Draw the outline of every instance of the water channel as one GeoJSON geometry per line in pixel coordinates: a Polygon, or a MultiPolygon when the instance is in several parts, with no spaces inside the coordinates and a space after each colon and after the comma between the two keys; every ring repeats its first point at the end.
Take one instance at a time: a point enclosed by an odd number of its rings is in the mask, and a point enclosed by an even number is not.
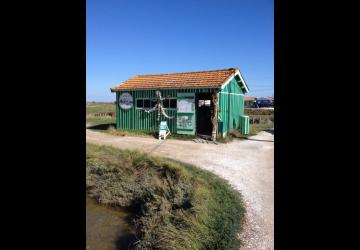
{"type": "Polygon", "coordinates": [[[132,243],[136,240],[134,231],[131,227],[128,221],[129,215],[131,214],[124,209],[114,208],[98,204],[95,200],[87,196],[86,201],[86,249],[91,250],[126,250],[131,248],[132,243]]]}

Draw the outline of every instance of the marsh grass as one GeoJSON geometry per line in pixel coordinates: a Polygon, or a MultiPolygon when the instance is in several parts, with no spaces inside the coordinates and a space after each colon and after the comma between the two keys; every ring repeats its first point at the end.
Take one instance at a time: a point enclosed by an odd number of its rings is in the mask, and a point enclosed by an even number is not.
{"type": "Polygon", "coordinates": [[[250,134],[247,136],[252,136],[257,134],[262,131],[264,131],[270,129],[274,127],[274,123],[272,122],[270,123],[266,123],[254,124],[250,124],[250,134]]]}
{"type": "Polygon", "coordinates": [[[133,248],[138,249],[239,249],[240,243],[237,236],[242,228],[242,223],[245,210],[240,194],[233,189],[227,182],[213,174],[190,165],[169,159],[152,156],[137,151],[121,150],[107,146],[99,146],[87,143],[86,154],[86,178],[87,192],[101,203],[116,206],[131,207],[136,215],[133,220],[139,240],[133,248]]]}
{"type": "Polygon", "coordinates": [[[86,104],[86,115],[88,115],[101,112],[115,112],[115,110],[116,108],[114,103],[88,103],[90,104],[86,104]]]}
{"type": "Polygon", "coordinates": [[[113,124],[115,124],[115,120],[116,120],[115,116],[113,117],[108,116],[98,117],[94,116],[95,113],[104,112],[115,112],[115,104],[113,103],[88,103],[90,104],[86,104],[86,127],[92,127],[100,125],[113,124]]]}

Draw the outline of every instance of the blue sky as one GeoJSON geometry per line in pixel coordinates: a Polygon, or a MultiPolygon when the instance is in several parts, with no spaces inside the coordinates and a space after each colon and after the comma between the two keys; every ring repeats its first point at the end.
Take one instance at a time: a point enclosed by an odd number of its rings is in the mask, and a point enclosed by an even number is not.
{"type": "Polygon", "coordinates": [[[239,67],[250,89],[248,96],[268,96],[273,94],[274,72],[274,15],[273,0],[191,0],[174,1],[156,0],[87,0],[86,26],[86,89],[87,101],[115,101],[115,94],[110,92],[110,87],[117,85],[131,77],[140,74],[154,74],[219,69],[234,67],[239,67]]]}

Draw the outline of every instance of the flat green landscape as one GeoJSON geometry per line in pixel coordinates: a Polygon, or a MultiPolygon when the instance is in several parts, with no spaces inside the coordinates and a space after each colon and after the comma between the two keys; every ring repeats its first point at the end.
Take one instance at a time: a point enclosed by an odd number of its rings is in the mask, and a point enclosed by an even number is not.
{"type": "Polygon", "coordinates": [[[115,114],[115,110],[116,108],[114,103],[99,103],[95,102],[91,103],[87,103],[86,106],[86,128],[95,127],[99,125],[110,126],[115,126],[115,122],[116,120],[115,115],[113,116],[96,116],[96,114],[111,112],[115,114]]]}

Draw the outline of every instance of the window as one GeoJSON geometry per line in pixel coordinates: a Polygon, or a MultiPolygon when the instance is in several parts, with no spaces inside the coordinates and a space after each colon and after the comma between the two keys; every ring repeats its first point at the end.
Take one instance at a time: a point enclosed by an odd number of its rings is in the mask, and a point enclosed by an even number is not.
{"type": "Polygon", "coordinates": [[[150,100],[149,99],[145,99],[143,100],[144,104],[144,108],[150,108],[150,100]]]}
{"type": "Polygon", "coordinates": [[[152,99],[151,102],[151,107],[155,107],[156,103],[157,105],[157,100],[156,99],[152,99]]]}
{"type": "Polygon", "coordinates": [[[165,99],[164,101],[163,99],[163,107],[165,108],[169,108],[169,99],[165,99]]]}
{"type": "Polygon", "coordinates": [[[174,98],[170,98],[172,99],[167,99],[163,100],[163,107],[169,109],[169,108],[172,109],[176,109],[177,105],[177,100],[174,98]]]}
{"type": "Polygon", "coordinates": [[[140,98],[142,99],[137,99],[136,102],[136,108],[151,108],[155,106],[156,102],[156,100],[144,99],[140,98]]]}
{"type": "Polygon", "coordinates": [[[175,99],[170,99],[170,108],[176,109],[177,107],[177,100],[175,99]]]}
{"type": "Polygon", "coordinates": [[[137,99],[136,103],[136,107],[139,108],[143,108],[143,99],[137,99]]]}
{"type": "MultiPolygon", "coordinates": [[[[151,99],[139,98],[141,99],[136,99],[136,108],[143,108],[147,109],[155,107],[155,106],[157,103],[157,99],[151,99]]],[[[163,107],[167,109],[169,108],[174,109],[176,109],[177,105],[177,100],[173,98],[171,99],[167,99],[163,100],[163,107]]]]}
{"type": "Polygon", "coordinates": [[[198,107],[203,107],[201,106],[210,107],[211,105],[211,100],[198,100],[198,107]]]}

